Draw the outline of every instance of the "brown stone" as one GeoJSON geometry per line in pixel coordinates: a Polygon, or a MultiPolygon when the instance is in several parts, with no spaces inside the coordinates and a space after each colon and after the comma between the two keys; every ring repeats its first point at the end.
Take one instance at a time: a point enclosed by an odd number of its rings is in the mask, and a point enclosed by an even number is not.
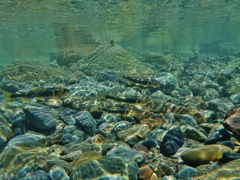
{"type": "Polygon", "coordinates": [[[240,135],[240,106],[237,106],[232,109],[228,111],[225,117],[223,125],[226,129],[239,135],[240,135]]]}
{"type": "Polygon", "coordinates": [[[140,171],[139,178],[142,179],[150,179],[153,173],[153,170],[147,165],[143,165],[145,166],[141,166],[139,169],[140,171]]]}

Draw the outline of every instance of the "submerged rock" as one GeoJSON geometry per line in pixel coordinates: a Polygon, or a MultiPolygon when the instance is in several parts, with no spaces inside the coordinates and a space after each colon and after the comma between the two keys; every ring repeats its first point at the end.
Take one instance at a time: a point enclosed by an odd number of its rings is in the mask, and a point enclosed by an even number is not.
{"type": "Polygon", "coordinates": [[[30,104],[24,107],[24,112],[27,118],[30,122],[32,126],[38,129],[45,130],[51,129],[56,127],[57,123],[57,116],[56,112],[55,112],[46,106],[45,106],[38,104],[34,104],[32,105],[30,104]]]}
{"type": "Polygon", "coordinates": [[[207,145],[194,148],[186,151],[181,154],[181,157],[185,163],[192,166],[196,166],[204,164],[208,164],[211,161],[216,161],[221,159],[224,152],[232,152],[232,149],[226,146],[214,144],[215,145],[207,145]]]}
{"type": "Polygon", "coordinates": [[[174,90],[179,88],[178,80],[177,79],[173,74],[166,72],[161,72],[163,73],[159,73],[155,75],[155,79],[160,83],[159,90],[161,90],[163,93],[168,94],[169,94],[174,90]]]}
{"type": "Polygon", "coordinates": [[[173,130],[169,130],[165,135],[161,144],[160,151],[161,149],[161,153],[165,156],[170,156],[176,153],[179,148],[183,145],[184,141],[184,139],[182,135],[179,131],[173,130]]]}
{"type": "Polygon", "coordinates": [[[240,135],[240,106],[237,106],[228,111],[225,117],[223,125],[226,129],[237,134],[238,135],[240,135]]]}
{"type": "Polygon", "coordinates": [[[93,136],[95,134],[96,128],[96,122],[95,120],[89,112],[85,111],[81,111],[77,112],[74,116],[74,119],[75,117],[77,123],[76,125],[85,132],[91,136],[93,136]]]}
{"type": "Polygon", "coordinates": [[[70,180],[71,179],[87,179],[91,180],[98,179],[126,179],[137,180],[138,178],[139,171],[138,167],[136,163],[132,161],[124,161],[123,159],[117,158],[101,158],[96,160],[92,160],[83,164],[79,166],[71,172],[70,180]]]}

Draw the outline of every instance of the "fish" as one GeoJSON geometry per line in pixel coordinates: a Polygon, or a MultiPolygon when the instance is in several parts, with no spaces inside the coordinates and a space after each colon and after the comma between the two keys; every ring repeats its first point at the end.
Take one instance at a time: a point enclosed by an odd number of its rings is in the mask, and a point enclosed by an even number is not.
{"type": "Polygon", "coordinates": [[[26,99],[40,97],[59,97],[66,93],[70,91],[70,90],[64,87],[48,87],[44,88],[35,88],[28,90],[22,90],[18,91],[15,93],[10,93],[2,90],[6,97],[5,99],[5,103],[9,102],[14,98],[24,98],[24,100],[26,99]]]}
{"type": "Polygon", "coordinates": [[[107,99],[111,99],[118,102],[132,103],[144,103],[148,102],[151,98],[148,96],[143,96],[127,97],[119,97],[110,95],[103,93],[99,93],[98,99],[99,98],[100,100],[107,99]]]}
{"type": "Polygon", "coordinates": [[[150,87],[154,87],[162,85],[155,79],[148,76],[149,77],[139,77],[132,75],[122,75],[121,77],[127,80],[128,85],[132,86],[136,85],[134,86],[139,86],[144,88],[145,86],[145,88],[150,87]]]}

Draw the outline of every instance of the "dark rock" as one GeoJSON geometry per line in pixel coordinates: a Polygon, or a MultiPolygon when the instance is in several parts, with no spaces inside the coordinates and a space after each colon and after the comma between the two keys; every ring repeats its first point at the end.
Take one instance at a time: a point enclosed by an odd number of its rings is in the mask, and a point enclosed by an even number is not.
{"type": "Polygon", "coordinates": [[[173,130],[169,130],[165,135],[161,144],[160,151],[161,149],[161,153],[165,156],[170,156],[176,153],[179,148],[183,145],[184,141],[184,139],[182,135],[179,131],[173,130]]]}
{"type": "Polygon", "coordinates": [[[56,112],[52,110],[46,106],[41,105],[37,104],[32,105],[30,104],[24,107],[24,112],[27,118],[30,122],[32,126],[38,129],[45,130],[51,129],[56,127],[57,123],[57,116],[56,112]]]}
{"type": "Polygon", "coordinates": [[[226,130],[225,128],[223,128],[219,129],[219,130],[215,132],[211,132],[205,140],[204,144],[206,145],[209,144],[214,144],[220,141],[230,140],[228,139],[230,139],[230,135],[229,134],[226,130]]]}
{"type": "Polygon", "coordinates": [[[153,139],[146,139],[148,140],[144,140],[141,144],[143,145],[150,150],[152,148],[157,148],[155,149],[160,150],[161,142],[161,141],[153,139]]]}
{"type": "Polygon", "coordinates": [[[222,158],[224,162],[228,162],[233,160],[240,159],[240,154],[239,153],[229,152],[225,152],[222,154],[222,158]]]}
{"type": "Polygon", "coordinates": [[[71,142],[72,142],[73,139],[71,134],[63,134],[62,139],[61,140],[63,144],[67,144],[71,142]]]}
{"type": "Polygon", "coordinates": [[[92,136],[95,134],[96,128],[96,122],[94,118],[93,118],[89,112],[85,111],[81,111],[77,112],[74,116],[74,119],[75,117],[77,123],[76,124],[77,126],[89,135],[92,136]]]}
{"type": "Polygon", "coordinates": [[[233,141],[220,141],[222,142],[218,142],[217,144],[224,145],[231,148],[233,151],[235,147],[233,143],[231,142],[233,141]]]}
{"type": "Polygon", "coordinates": [[[76,112],[77,114],[77,110],[72,109],[68,108],[64,108],[59,114],[59,115],[64,122],[69,125],[75,124],[76,122],[75,118],[73,117],[76,112]]]}

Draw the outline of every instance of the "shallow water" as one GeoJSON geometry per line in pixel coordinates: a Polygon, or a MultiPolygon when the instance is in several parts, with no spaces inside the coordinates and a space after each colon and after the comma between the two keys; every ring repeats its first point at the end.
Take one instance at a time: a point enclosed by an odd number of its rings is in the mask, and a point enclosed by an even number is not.
{"type": "Polygon", "coordinates": [[[164,178],[195,179],[214,177],[220,179],[240,177],[238,169],[240,161],[229,162],[232,158],[239,159],[240,140],[240,112],[240,38],[239,33],[240,21],[240,0],[91,0],[34,0],[16,1],[2,0],[0,4],[0,173],[0,179],[18,179],[22,178],[37,179],[152,179],[164,178]],[[204,145],[203,149],[199,148],[198,156],[185,150],[204,145]],[[187,155],[180,156],[182,152],[187,152],[187,155]],[[218,163],[222,156],[224,162],[218,163]],[[201,165],[199,169],[194,165],[201,165]]]}
{"type": "Polygon", "coordinates": [[[219,0],[215,1],[211,0],[166,0],[162,1],[154,0],[142,1],[136,0],[130,1],[110,0],[106,1],[100,0],[96,1],[92,0],[88,1],[78,0],[55,0],[51,1],[45,0],[37,0],[15,1],[1,0],[0,5],[0,62],[4,64],[18,60],[29,60],[45,62],[49,61],[49,53],[55,53],[64,48],[78,48],[88,53],[98,46],[108,44],[112,40],[117,44],[122,46],[134,55],[139,56],[148,51],[168,53],[187,53],[193,51],[214,52],[219,51],[223,45],[226,48],[238,48],[239,35],[238,30],[240,26],[239,16],[240,14],[239,10],[240,2],[237,0],[219,0]]]}

